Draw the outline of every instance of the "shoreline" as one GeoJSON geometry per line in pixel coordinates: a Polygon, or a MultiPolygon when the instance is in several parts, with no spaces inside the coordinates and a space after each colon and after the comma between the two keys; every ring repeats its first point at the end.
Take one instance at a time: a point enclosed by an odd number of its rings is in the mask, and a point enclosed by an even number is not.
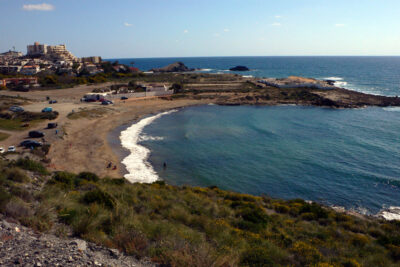
{"type": "MultiPolygon", "coordinates": [[[[400,220],[400,207],[394,206],[390,206],[389,208],[384,205],[382,207],[379,211],[374,213],[369,211],[365,212],[357,210],[353,207],[349,207],[347,208],[333,204],[330,205],[324,204],[318,201],[311,201],[319,204],[340,213],[342,213],[354,216],[365,219],[371,218],[382,219],[389,221],[394,220],[400,220]]],[[[119,127],[119,131],[117,132],[115,128],[113,133],[109,133],[114,135],[114,138],[121,136],[116,133],[120,133],[125,130],[139,123],[144,119],[159,116],[167,115],[166,112],[175,110],[174,108],[167,110],[161,110],[157,113],[146,114],[138,118],[128,125],[123,125],[123,127],[119,127]]],[[[129,153],[123,146],[120,139],[117,139],[120,141],[118,145],[119,153],[121,162],[129,153]]],[[[152,162],[149,159],[150,153],[145,158],[141,158],[146,165],[148,163],[152,168],[152,172],[154,167],[152,162]]],[[[157,176],[157,181],[165,181],[168,185],[168,182],[160,176],[158,172],[155,172],[157,176]]],[[[138,133],[139,137],[141,135],[144,128],[154,122],[152,121],[146,124],[138,133]]],[[[243,194],[247,193],[233,190],[229,190],[225,188],[221,188],[221,189],[243,194]]],[[[273,105],[276,106],[299,106],[308,107],[303,105],[284,105],[273,105]]],[[[146,183],[148,182],[135,181],[133,182],[126,178],[124,178],[133,183],[146,183]]],[[[199,106],[215,105],[210,103],[208,104],[202,104],[199,106]]],[[[191,105],[179,108],[179,110],[190,107],[191,105]]],[[[140,145],[147,149],[151,152],[150,148],[140,145]]],[[[327,108],[325,107],[316,107],[319,108],[327,108]]],[[[136,144],[140,143],[139,139],[136,144]]],[[[385,107],[377,107],[383,109],[385,107]]],[[[130,173],[125,169],[128,174],[130,173]]]]}

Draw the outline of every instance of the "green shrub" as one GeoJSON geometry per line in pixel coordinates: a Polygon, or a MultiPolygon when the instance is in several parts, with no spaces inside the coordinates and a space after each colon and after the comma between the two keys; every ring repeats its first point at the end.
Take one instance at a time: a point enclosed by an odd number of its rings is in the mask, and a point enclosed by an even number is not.
{"type": "Polygon", "coordinates": [[[255,267],[264,266],[276,266],[276,264],[272,261],[270,256],[268,252],[265,248],[253,248],[244,252],[241,256],[240,265],[243,266],[255,267]]]}
{"type": "Polygon", "coordinates": [[[17,168],[8,168],[10,169],[6,169],[5,174],[7,179],[16,182],[21,183],[29,181],[29,179],[24,172],[17,168]]]}
{"type": "Polygon", "coordinates": [[[83,198],[84,203],[89,204],[94,203],[101,204],[110,209],[112,209],[114,208],[116,204],[115,201],[112,196],[105,192],[99,189],[92,191],[86,193],[83,198]]]}
{"type": "Polygon", "coordinates": [[[6,189],[0,186],[0,211],[3,212],[4,212],[4,209],[6,205],[10,200],[12,196],[6,190],[6,189]]]}
{"type": "Polygon", "coordinates": [[[48,174],[48,173],[45,167],[40,163],[35,161],[28,158],[21,158],[17,160],[16,165],[17,166],[22,168],[23,169],[35,172],[42,174],[48,174]]]}
{"type": "Polygon", "coordinates": [[[355,246],[359,247],[363,247],[367,244],[369,243],[369,239],[364,235],[360,234],[356,234],[351,240],[351,243],[355,246]]]}
{"type": "Polygon", "coordinates": [[[56,172],[56,173],[53,178],[53,181],[57,182],[64,185],[68,188],[72,188],[76,186],[79,182],[75,174],[70,173],[66,172],[56,172]]]}
{"type": "Polygon", "coordinates": [[[90,181],[96,182],[99,181],[99,177],[96,174],[88,172],[82,172],[78,174],[77,178],[85,180],[90,181]]]}
{"type": "Polygon", "coordinates": [[[311,245],[301,241],[299,241],[294,244],[292,251],[295,255],[298,262],[303,266],[313,265],[322,259],[322,255],[321,254],[316,248],[311,245]]]}
{"type": "Polygon", "coordinates": [[[76,217],[77,219],[78,214],[77,210],[69,208],[64,208],[58,212],[58,216],[60,220],[61,221],[67,224],[72,224],[75,219],[76,217]]]}

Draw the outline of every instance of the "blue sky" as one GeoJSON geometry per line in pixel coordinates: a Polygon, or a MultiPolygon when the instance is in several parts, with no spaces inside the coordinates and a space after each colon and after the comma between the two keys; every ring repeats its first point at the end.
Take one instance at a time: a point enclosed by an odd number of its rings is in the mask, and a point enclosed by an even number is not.
{"type": "Polygon", "coordinates": [[[18,51],[26,52],[26,45],[37,41],[48,44],[56,44],[65,43],[70,51],[79,56],[99,55],[105,58],[144,57],[230,56],[316,55],[400,55],[400,0],[212,0],[63,0],[0,0],[0,51],[6,51],[15,46],[18,51]]]}

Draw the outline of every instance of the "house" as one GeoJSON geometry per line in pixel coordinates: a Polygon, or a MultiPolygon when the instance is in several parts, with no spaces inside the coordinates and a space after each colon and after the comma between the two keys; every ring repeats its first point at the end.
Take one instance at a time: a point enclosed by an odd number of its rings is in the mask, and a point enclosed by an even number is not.
{"type": "Polygon", "coordinates": [[[25,65],[25,67],[24,65],[20,71],[21,74],[26,75],[33,75],[38,73],[39,71],[40,73],[40,66],[36,65],[25,65]]]}

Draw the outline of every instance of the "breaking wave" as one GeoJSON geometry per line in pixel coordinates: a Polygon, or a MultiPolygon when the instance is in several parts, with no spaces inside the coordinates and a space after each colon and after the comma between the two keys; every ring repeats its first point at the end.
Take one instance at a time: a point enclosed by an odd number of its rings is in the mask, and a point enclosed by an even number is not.
{"type": "Polygon", "coordinates": [[[128,180],[133,183],[152,183],[158,180],[159,178],[157,174],[151,165],[148,161],[150,150],[143,146],[139,144],[140,141],[149,140],[161,140],[161,137],[142,136],[140,135],[144,128],[146,126],[150,124],[155,120],[163,116],[178,111],[176,110],[170,110],[172,111],[165,112],[149,117],[145,118],[134,124],[124,131],[121,132],[120,138],[122,146],[130,151],[130,155],[123,159],[122,163],[125,165],[128,172],[124,177],[128,180]]]}

